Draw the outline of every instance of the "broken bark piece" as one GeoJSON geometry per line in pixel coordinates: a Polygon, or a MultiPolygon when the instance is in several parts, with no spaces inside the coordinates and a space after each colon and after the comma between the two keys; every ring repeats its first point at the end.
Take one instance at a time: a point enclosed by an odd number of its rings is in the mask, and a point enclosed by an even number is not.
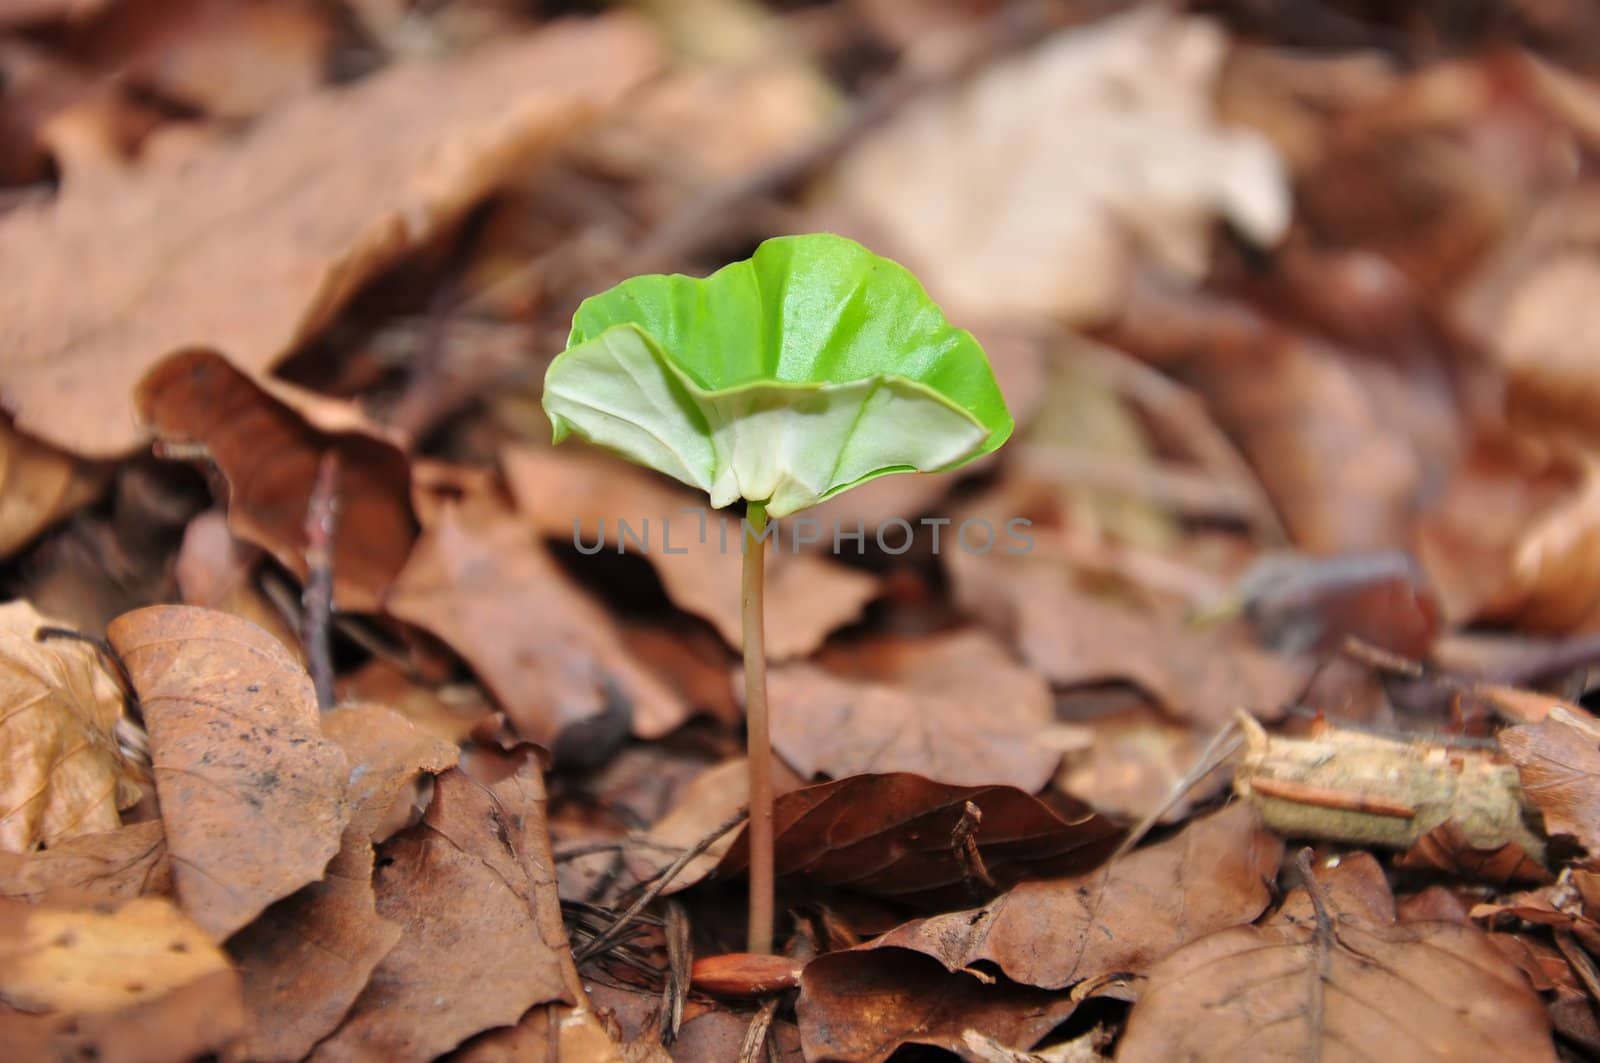
{"type": "Polygon", "coordinates": [[[1514,842],[1535,859],[1543,859],[1544,843],[1525,823],[1525,801],[1516,768],[1490,750],[1421,740],[1405,741],[1323,725],[1307,740],[1270,735],[1254,720],[1241,712],[1239,720],[1247,745],[1234,779],[1234,791],[1260,808],[1266,825],[1281,834],[1361,845],[1406,849],[1443,823],[1453,823],[1466,843],[1477,850],[1493,850],[1514,842]]]}

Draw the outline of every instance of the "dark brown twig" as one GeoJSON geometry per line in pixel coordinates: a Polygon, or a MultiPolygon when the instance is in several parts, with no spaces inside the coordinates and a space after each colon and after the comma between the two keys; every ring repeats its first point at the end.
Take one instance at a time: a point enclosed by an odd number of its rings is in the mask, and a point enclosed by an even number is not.
{"type": "Polygon", "coordinates": [[[993,891],[998,885],[987,869],[976,841],[976,835],[982,821],[981,809],[973,801],[967,801],[960,819],[952,831],[951,844],[963,868],[963,877],[974,896],[983,896],[986,890],[993,891]]]}
{"type": "Polygon", "coordinates": [[[647,880],[649,886],[617,919],[605,932],[574,952],[574,961],[581,963],[599,953],[613,942],[617,937],[666,887],[692,860],[705,852],[723,836],[746,820],[748,811],[741,809],[738,813],[720,825],[689,849],[684,851],[673,863],[647,880]]]}
{"type": "Polygon", "coordinates": [[[307,508],[305,527],[307,539],[306,557],[308,572],[302,597],[303,615],[302,639],[305,647],[308,669],[315,687],[320,709],[327,710],[334,705],[335,700],[330,628],[333,593],[333,544],[337,531],[339,511],[338,496],[340,473],[339,459],[336,451],[328,450],[321,458],[307,508]]]}
{"type": "Polygon", "coordinates": [[[90,636],[69,628],[47,625],[37,628],[33,638],[38,642],[61,639],[85,643],[93,647],[116,678],[122,690],[126,714],[142,727],[144,723],[141,704],[130,673],[121,657],[107,640],[90,636]]]}
{"type": "Polygon", "coordinates": [[[666,905],[665,932],[669,970],[663,989],[662,1005],[663,1019],[660,1035],[661,1042],[666,1045],[673,1044],[680,1032],[685,1004],[690,985],[693,962],[693,953],[688,915],[682,903],[669,900],[666,905]]]}

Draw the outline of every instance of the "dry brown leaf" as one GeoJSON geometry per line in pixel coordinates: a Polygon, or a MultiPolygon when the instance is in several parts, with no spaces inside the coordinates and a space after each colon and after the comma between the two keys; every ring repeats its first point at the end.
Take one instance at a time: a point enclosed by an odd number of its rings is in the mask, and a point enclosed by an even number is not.
{"type": "Polygon", "coordinates": [[[257,548],[234,537],[227,527],[226,517],[220,511],[209,511],[193,519],[184,531],[183,541],[174,565],[174,575],[184,604],[230,613],[265,629],[303,660],[299,636],[282,614],[256,586],[253,580],[263,554],[257,548]]]}
{"type": "Polygon", "coordinates": [[[417,527],[411,508],[411,480],[408,460],[396,440],[368,423],[355,406],[278,383],[255,381],[212,352],[192,351],[165,359],[148,373],[138,387],[137,404],[146,423],[163,444],[200,444],[225,479],[229,526],[237,536],[269,551],[283,566],[303,580],[307,573],[307,512],[319,464],[330,451],[340,459],[337,489],[339,517],[333,543],[332,570],[336,605],[347,610],[376,611],[384,593],[404,565],[414,541],[417,527]]]}
{"type": "Polygon", "coordinates": [[[409,826],[423,773],[440,771],[456,763],[458,749],[419,731],[393,711],[375,706],[340,708],[323,715],[323,732],[341,745],[352,768],[349,801],[353,811],[326,876],[266,910],[255,922],[229,940],[227,949],[242,973],[244,997],[253,1017],[252,1032],[233,1055],[240,1060],[299,1060],[339,1025],[378,965],[401,938],[400,928],[377,914],[373,884],[373,843],[394,831],[386,825],[409,826]]]}
{"type": "Polygon", "coordinates": [[[1265,925],[1238,927],[1207,936],[1173,953],[1151,970],[1118,1048],[1118,1061],[1319,1059],[1354,1060],[1379,1056],[1423,1060],[1555,1060],[1548,1016],[1522,975],[1478,929],[1447,922],[1394,923],[1393,903],[1375,862],[1337,887],[1326,888],[1328,922],[1322,924],[1304,890],[1290,896],[1281,914],[1265,925]]]}
{"type": "Polygon", "coordinates": [[[902,1044],[922,1044],[962,1053],[965,1033],[973,1029],[1010,1047],[1025,1050],[1072,1014],[1078,1004],[1069,996],[966,973],[952,974],[926,958],[893,950],[874,953],[836,953],[820,957],[806,966],[796,1008],[806,1060],[840,1063],[877,1063],[890,1057],[902,1044]]]}
{"type": "Polygon", "coordinates": [[[390,663],[375,659],[340,675],[336,683],[337,700],[341,703],[368,703],[384,705],[398,713],[426,732],[453,745],[463,743],[477,725],[493,714],[494,708],[486,693],[474,683],[427,684],[390,663]]]}
{"type": "Polygon", "coordinates": [[[95,499],[106,484],[108,470],[78,461],[62,451],[16,431],[5,420],[0,420],[0,557],[9,556],[47,527],[95,499]]]}
{"type": "MultiPolygon", "coordinates": [[[[967,897],[981,886],[967,852],[952,836],[970,802],[982,815],[971,833],[988,874],[1003,884],[1023,874],[1066,874],[1083,869],[1106,855],[1119,832],[1110,822],[1075,803],[1061,814],[1025,792],[1008,786],[962,787],[936,783],[911,773],[861,775],[805,787],[778,796],[774,813],[777,874],[920,903],[967,897]]],[[[748,864],[748,835],[742,831],[716,867],[716,878],[741,875],[748,864]]]]}
{"type": "MultiPolygon", "coordinates": [[[[610,550],[643,553],[653,565],[674,604],[711,622],[731,647],[742,647],[740,525],[737,519],[708,509],[703,498],[678,490],[658,478],[599,453],[559,454],[549,449],[513,448],[502,453],[502,463],[520,510],[544,536],[566,543],[581,544],[590,553],[603,532],[610,550]],[[624,538],[621,521],[635,538],[624,538]]],[[[853,621],[878,591],[878,581],[869,575],[827,561],[789,540],[767,550],[765,591],[768,612],[767,649],[769,660],[783,660],[812,653],[834,629],[853,621]]]]}
{"type": "Polygon", "coordinates": [[[975,629],[918,641],[882,640],[853,648],[854,676],[840,676],[812,663],[794,663],[772,670],[768,678],[773,747],[804,777],[904,771],[952,785],[1008,784],[1032,793],[1046,785],[1060,760],[1060,748],[1052,746],[1046,730],[1054,721],[1049,687],[1036,674],[1016,664],[997,641],[975,629]]]}
{"type": "Polygon", "coordinates": [[[345,798],[348,763],[337,745],[322,736],[316,699],[309,677],[285,648],[263,630],[231,615],[187,606],[154,606],[122,615],[108,627],[108,639],[125,662],[143,706],[156,784],[178,898],[185,912],[219,941],[248,924],[273,902],[322,877],[351,813],[345,798]]]}
{"type": "Polygon", "coordinates": [[[0,850],[23,852],[81,834],[112,830],[120,824],[118,810],[138,799],[135,775],[118,748],[116,729],[122,710],[123,693],[90,644],[62,639],[37,642],[34,632],[51,623],[24,600],[0,605],[0,729],[0,850]]]}
{"type": "Polygon", "coordinates": [[[930,955],[954,973],[985,960],[994,963],[1013,981],[1052,990],[1119,972],[1141,973],[1176,949],[1204,935],[1253,921],[1272,900],[1270,886],[1282,855],[1282,842],[1261,828],[1258,816],[1247,806],[1237,805],[1190,824],[1175,838],[1127,856],[1106,868],[1072,877],[1022,883],[982,908],[939,915],[905,924],[855,951],[898,947],[930,955]]]}
{"type": "Polygon", "coordinates": [[[1556,706],[1543,721],[1504,729],[1497,737],[1503,751],[1517,765],[1526,799],[1542,812],[1546,833],[1571,835],[1593,854],[1600,854],[1600,725],[1556,706]]]}
{"type": "MultiPolygon", "coordinates": [[[[624,1047],[616,1043],[606,1025],[593,1011],[562,1004],[548,1004],[530,1009],[515,1026],[497,1028],[472,1039],[450,1056],[452,1063],[562,1063],[568,1059],[585,1063],[657,1063],[666,1057],[659,1043],[624,1047]]],[[[709,1056],[700,1058],[733,1058],[709,1056]]]]}
{"type": "Polygon", "coordinates": [[[1028,52],[991,65],[962,91],[931,96],[906,108],[890,126],[844,157],[837,194],[844,203],[884,227],[931,290],[955,306],[999,316],[1027,313],[1083,322],[1102,318],[1119,307],[1136,253],[1144,252],[1189,278],[1205,271],[1212,221],[1223,215],[1263,244],[1273,242],[1287,226],[1290,198],[1273,149],[1252,132],[1217,127],[1210,97],[1227,43],[1220,29],[1208,21],[1145,7],[1125,15],[1055,35],[1028,52]]]}
{"type": "Polygon", "coordinates": [[[262,4],[229,0],[160,0],[154,3],[118,4],[73,41],[73,53],[92,66],[117,70],[120,77],[141,90],[222,119],[249,119],[320,85],[335,32],[325,12],[305,0],[262,4]]]}
{"type": "Polygon", "coordinates": [[[1227,638],[1224,632],[1194,631],[1158,613],[1104,599],[1083,588],[1068,567],[1046,557],[950,552],[944,555],[959,599],[1003,629],[1012,630],[1024,659],[1054,684],[1064,686],[1113,681],[1132,682],[1157,699],[1169,713],[1210,728],[1225,723],[1238,708],[1273,719],[1304,684],[1305,669],[1299,662],[1262,651],[1242,637],[1227,638]]]}
{"type": "Polygon", "coordinates": [[[0,1031],[9,1057],[19,1059],[94,1059],[117,1063],[198,1058],[222,1050],[242,1033],[248,1020],[239,998],[238,979],[221,950],[168,900],[157,898],[132,898],[119,903],[105,900],[31,905],[0,899],[0,1031]]]}
{"type": "Polygon", "coordinates": [[[104,178],[77,191],[69,171],[60,198],[19,207],[0,220],[0,317],[19,341],[7,351],[3,396],[21,428],[78,454],[108,457],[127,453],[142,441],[130,400],[134,383],[159,359],[186,347],[212,347],[246,370],[265,370],[326,323],[366,278],[452,221],[535,151],[639,81],[655,65],[654,43],[638,23],[623,18],[564,23],[480,50],[453,65],[401,64],[343,92],[318,94],[281,108],[239,137],[186,153],[157,152],[132,173],[104,178]]]}
{"type": "Polygon", "coordinates": [[[75,891],[116,899],[150,895],[173,896],[172,871],[166,852],[165,834],[161,823],[155,820],[123,826],[111,831],[75,836],[47,849],[30,854],[12,873],[0,874],[0,895],[35,902],[48,894],[64,891],[75,891]]]}
{"type": "Polygon", "coordinates": [[[438,777],[435,796],[422,822],[382,846],[375,883],[379,915],[401,926],[404,936],[378,967],[341,1028],[316,1048],[314,1060],[429,1060],[487,1028],[515,1024],[533,1005],[551,1002],[576,1003],[580,996],[561,918],[544,816],[545,794],[537,766],[524,757],[519,771],[489,785],[453,768],[438,777]]]}
{"type": "Polygon", "coordinates": [[[1079,746],[1069,748],[1054,783],[1059,790],[1085,802],[1101,812],[1137,821],[1166,807],[1162,823],[1182,820],[1194,804],[1202,802],[1228,784],[1223,772],[1213,773],[1169,807],[1168,803],[1175,787],[1198,763],[1209,736],[1175,722],[1142,699],[1140,704],[1095,715],[1078,724],[1084,739],[1079,746]]]}
{"type": "Polygon", "coordinates": [[[566,576],[523,522],[507,512],[474,505],[445,511],[424,534],[386,599],[386,611],[439,637],[463,657],[491,690],[521,736],[564,755],[578,753],[586,742],[605,749],[631,731],[642,737],[657,737],[685,720],[689,710],[663,682],[636,663],[626,651],[616,624],[600,603],[566,576]]]}

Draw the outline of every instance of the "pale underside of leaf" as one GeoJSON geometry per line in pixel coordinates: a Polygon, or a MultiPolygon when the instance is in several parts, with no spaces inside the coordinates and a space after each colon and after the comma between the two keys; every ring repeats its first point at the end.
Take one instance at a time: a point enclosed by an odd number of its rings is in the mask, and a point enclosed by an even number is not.
{"type": "Polygon", "coordinates": [[[640,327],[620,324],[558,356],[546,378],[545,405],[552,418],[557,443],[573,431],[601,446],[707,492],[715,508],[740,499],[765,502],[770,516],[786,516],[876,476],[899,471],[933,471],[955,466],[978,454],[990,432],[973,416],[922,384],[886,374],[846,383],[756,383],[718,391],[705,391],[681,372],[640,327]]]}

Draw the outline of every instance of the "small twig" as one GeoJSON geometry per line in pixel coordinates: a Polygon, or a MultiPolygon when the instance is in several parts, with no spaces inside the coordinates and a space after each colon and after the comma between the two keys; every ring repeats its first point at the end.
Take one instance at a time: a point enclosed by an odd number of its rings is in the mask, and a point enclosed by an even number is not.
{"type": "Polygon", "coordinates": [[[649,886],[607,930],[574,953],[575,962],[581,963],[603,950],[641,913],[692,860],[705,852],[723,836],[747,820],[747,811],[743,809],[720,825],[689,849],[684,851],[673,863],[649,879],[649,886]]]}
{"type": "Polygon", "coordinates": [[[1307,1016],[1308,1027],[1313,1030],[1323,1029],[1324,1001],[1324,988],[1331,960],[1331,949],[1334,938],[1332,918],[1328,907],[1326,891],[1316,879],[1311,866],[1312,851],[1309,847],[1299,850],[1295,865],[1313,907],[1314,917],[1313,945],[1316,962],[1311,971],[1310,1001],[1307,1016]]]}
{"type": "Polygon", "coordinates": [[[952,831],[951,844],[962,866],[964,879],[973,896],[983,897],[986,890],[992,891],[997,888],[997,884],[987,869],[976,841],[976,835],[982,821],[981,809],[973,801],[967,801],[960,819],[952,831]]]}
{"type": "Polygon", "coordinates": [[[623,853],[632,848],[643,848],[676,855],[684,851],[681,846],[663,844],[641,836],[631,835],[623,840],[583,843],[561,848],[555,851],[554,860],[557,864],[587,856],[608,853],[623,853]]]}
{"type": "Polygon", "coordinates": [[[305,527],[307,539],[306,558],[308,572],[302,597],[303,611],[302,639],[305,647],[308,670],[313,680],[320,708],[326,710],[333,707],[335,700],[330,628],[333,593],[333,544],[337,532],[339,512],[338,496],[340,473],[338,453],[330,448],[321,458],[307,508],[305,527]]]}
{"type": "Polygon", "coordinates": [[[739,1056],[739,1063],[758,1063],[765,1053],[771,1025],[781,998],[774,996],[763,1003],[750,1022],[739,1056]]]}
{"type": "Polygon", "coordinates": [[[669,900],[666,905],[665,936],[668,955],[668,977],[663,987],[662,1008],[664,1019],[661,1026],[660,1039],[663,1044],[671,1045],[679,1035],[683,1018],[684,1007],[689,989],[694,958],[687,911],[681,902],[669,900]]]}

